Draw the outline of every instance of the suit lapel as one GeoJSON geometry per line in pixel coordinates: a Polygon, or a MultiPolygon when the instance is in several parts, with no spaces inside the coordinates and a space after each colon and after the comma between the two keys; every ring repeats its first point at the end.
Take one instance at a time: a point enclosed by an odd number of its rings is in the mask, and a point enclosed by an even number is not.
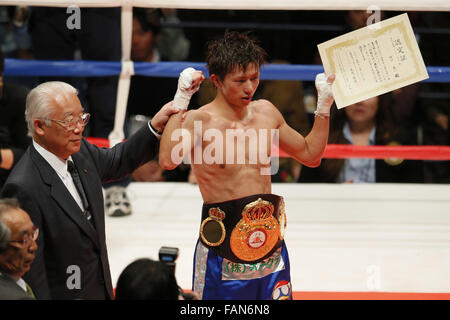
{"type": "Polygon", "coordinates": [[[31,156],[39,171],[40,171],[43,182],[50,186],[51,190],[51,196],[59,205],[64,213],[69,216],[94,243],[98,248],[99,246],[98,237],[96,231],[85,217],[83,216],[80,208],[68,190],[55,171],[41,155],[37,152],[33,146],[31,146],[31,156]]]}

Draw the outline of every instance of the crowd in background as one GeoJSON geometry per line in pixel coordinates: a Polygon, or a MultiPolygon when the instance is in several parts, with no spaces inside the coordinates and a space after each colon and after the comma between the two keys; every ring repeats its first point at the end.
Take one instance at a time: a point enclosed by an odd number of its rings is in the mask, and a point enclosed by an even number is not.
{"type": "MultiPolygon", "coordinates": [[[[131,60],[142,62],[177,61],[204,62],[203,52],[206,42],[219,36],[227,29],[248,30],[268,53],[268,63],[307,64],[321,64],[316,45],[357,28],[364,27],[370,14],[363,11],[287,11],[193,10],[154,9],[134,8],[134,15],[131,60]]],[[[450,83],[421,82],[395,91],[388,94],[389,105],[383,115],[391,125],[390,139],[384,140],[375,139],[374,144],[397,145],[449,145],[448,117],[450,112],[450,83]]],[[[6,58],[59,60],[61,53],[57,54],[58,48],[49,45],[44,53],[38,40],[46,33],[42,25],[50,20],[38,7],[0,7],[0,42],[6,58]]],[[[311,127],[314,104],[314,85],[312,81],[262,81],[254,98],[263,98],[272,101],[282,112],[288,124],[303,134],[308,133],[311,127]]],[[[441,12],[408,12],[426,66],[450,66],[450,14],[441,12]]],[[[127,112],[126,131],[131,133],[158,111],[154,108],[172,99],[176,86],[176,79],[132,76],[127,112]]],[[[115,102],[108,90],[115,91],[117,78],[112,77],[108,80],[75,78],[68,81],[80,90],[80,97],[86,110],[103,116],[93,116],[86,130],[85,135],[106,137],[113,125],[113,110],[115,102]],[[103,101],[99,108],[98,101],[103,101]]],[[[410,169],[398,169],[406,164],[387,160],[383,162],[393,173],[389,182],[449,183],[450,179],[449,161],[405,161],[410,169]]],[[[181,166],[173,171],[163,171],[155,160],[135,171],[133,177],[135,181],[193,181],[188,165],[181,166]]],[[[66,35],[72,42],[71,46],[73,59],[94,59],[91,52],[99,51],[84,41],[86,29],[92,30],[100,21],[97,14],[92,22],[66,35]]],[[[290,159],[281,159],[279,172],[273,176],[273,182],[298,182],[311,180],[306,170],[302,173],[302,166],[290,159]]],[[[213,93],[211,84],[205,81],[200,91],[192,100],[190,108],[196,108],[210,101],[213,93]]],[[[29,89],[45,79],[8,76],[3,80],[7,83],[18,84],[29,89]]],[[[117,20],[114,24],[111,19],[121,20],[117,8],[101,17],[114,26],[113,30],[106,33],[120,38],[117,20]]],[[[63,8],[47,8],[60,20],[70,16],[63,8]]],[[[94,57],[98,60],[118,60],[118,50],[110,50],[110,58],[94,57]]],[[[0,148],[6,148],[10,142],[1,129],[0,148]]],[[[320,169],[313,169],[312,182],[321,182],[320,169]]],[[[382,20],[394,16],[401,12],[382,12],[382,20]]],[[[112,36],[97,41],[107,44],[112,36]]],[[[81,8],[81,15],[88,14],[88,9],[81,8]]],[[[348,138],[339,143],[352,143],[348,138]]],[[[387,180],[376,178],[374,182],[382,182],[387,180]]],[[[326,181],[334,182],[343,181],[331,179],[326,181]]],[[[117,40],[111,45],[117,47],[117,40]]],[[[128,180],[121,184],[126,187],[128,180]]],[[[368,140],[362,144],[369,145],[368,140]]]]}

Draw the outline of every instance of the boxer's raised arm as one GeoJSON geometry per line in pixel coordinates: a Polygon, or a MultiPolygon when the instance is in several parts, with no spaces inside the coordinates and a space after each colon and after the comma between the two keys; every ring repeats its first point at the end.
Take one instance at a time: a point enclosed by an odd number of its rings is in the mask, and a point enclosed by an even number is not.
{"type": "Polygon", "coordinates": [[[170,171],[180,164],[191,142],[188,140],[191,134],[182,128],[183,123],[190,100],[193,94],[198,90],[201,83],[204,79],[204,77],[201,71],[197,71],[192,68],[187,68],[180,74],[177,91],[174,98],[173,107],[181,111],[176,114],[172,115],[166,125],[161,139],[159,155],[159,163],[162,168],[170,171]]]}
{"type": "Polygon", "coordinates": [[[316,86],[318,94],[317,108],[315,114],[315,119],[313,127],[309,134],[305,137],[302,136],[289,126],[283,119],[279,129],[280,131],[280,147],[298,161],[305,165],[312,167],[316,167],[320,165],[323,154],[327,144],[329,132],[329,121],[330,109],[334,101],[331,86],[335,78],[334,74],[327,77],[323,73],[316,76],[316,86]]]}

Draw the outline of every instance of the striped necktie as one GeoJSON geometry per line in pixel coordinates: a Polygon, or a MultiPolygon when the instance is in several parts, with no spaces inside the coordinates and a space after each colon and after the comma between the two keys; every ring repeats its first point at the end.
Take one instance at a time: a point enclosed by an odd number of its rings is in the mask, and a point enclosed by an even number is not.
{"type": "Polygon", "coordinates": [[[92,217],[89,210],[89,204],[82,184],[77,170],[73,162],[74,161],[68,160],[67,163],[68,166],[68,170],[72,177],[75,186],[82,201],[84,208],[83,214],[89,222],[93,225],[92,217]]]}
{"type": "Polygon", "coordinates": [[[36,298],[30,286],[25,282],[26,287],[26,291],[31,297],[36,298]]]}

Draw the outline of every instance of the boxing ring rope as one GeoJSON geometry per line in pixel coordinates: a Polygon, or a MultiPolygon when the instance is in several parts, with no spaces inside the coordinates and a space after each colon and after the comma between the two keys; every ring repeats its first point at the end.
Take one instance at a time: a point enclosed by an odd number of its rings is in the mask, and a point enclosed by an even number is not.
{"type": "MultiPolygon", "coordinates": [[[[323,157],[326,158],[344,158],[342,159],[351,158],[365,158],[386,159],[393,158],[413,160],[450,160],[450,146],[364,146],[348,145],[328,144],[323,157]]],[[[280,150],[280,157],[290,157],[281,150],[280,150]]]]}
{"type": "MultiPolygon", "coordinates": [[[[364,158],[385,159],[394,158],[410,160],[438,160],[443,161],[450,160],[450,146],[362,146],[350,145],[328,144],[325,151],[323,158],[331,158],[336,159],[340,158],[344,159],[351,158],[364,158]]],[[[92,143],[100,147],[110,147],[108,139],[92,137],[88,137],[87,140],[92,143]]],[[[282,150],[277,149],[274,145],[272,149],[272,156],[285,157],[291,157],[282,150]]]]}
{"type": "MultiPolygon", "coordinates": [[[[25,76],[50,76],[73,77],[109,76],[120,75],[123,65],[121,62],[76,60],[61,61],[10,59],[6,59],[4,75],[25,76]]],[[[279,64],[273,64],[262,65],[260,76],[261,80],[291,80],[314,81],[316,75],[324,71],[323,66],[319,65],[279,64]]],[[[159,62],[155,63],[145,62],[132,62],[133,66],[132,71],[133,75],[138,75],[154,77],[167,77],[178,78],[180,72],[187,67],[192,67],[196,69],[201,70],[208,76],[208,72],[205,63],[197,62],[159,62]]],[[[450,67],[444,66],[428,66],[427,69],[430,78],[423,81],[428,82],[450,82],[450,67]]]]}
{"type": "Polygon", "coordinates": [[[369,7],[375,5],[379,7],[383,10],[400,11],[450,11],[450,3],[445,0],[399,0],[395,1],[387,0],[356,0],[345,2],[330,0],[304,0],[300,1],[296,0],[279,0],[275,1],[269,0],[230,0],[226,1],[218,0],[97,0],[93,1],[87,0],[7,0],[1,1],[2,5],[15,5],[65,7],[76,5],[80,7],[141,7],[164,8],[195,9],[226,9],[243,10],[247,9],[252,10],[365,10],[369,7]]]}
{"type": "MultiPolygon", "coordinates": [[[[177,77],[183,69],[190,66],[208,73],[204,63],[182,62],[161,62],[157,63],[135,62],[122,63],[118,62],[86,61],[43,61],[12,59],[6,59],[5,68],[5,75],[26,76],[71,76],[78,77],[101,76],[109,76],[123,74],[123,69],[128,69],[128,74],[158,77],[177,77]]],[[[450,160],[450,146],[364,146],[342,145],[328,145],[324,155],[325,158],[374,158],[378,159],[393,158],[416,160],[450,160]]],[[[261,68],[261,80],[294,80],[313,81],[317,73],[323,72],[323,67],[319,65],[300,65],[270,64],[261,68]]],[[[427,81],[432,82],[450,82],[450,67],[427,66],[430,77],[427,81]]],[[[108,147],[112,144],[106,139],[91,137],[89,141],[101,147],[108,147]]],[[[274,149],[272,153],[281,157],[290,157],[285,152],[274,149]]]]}

